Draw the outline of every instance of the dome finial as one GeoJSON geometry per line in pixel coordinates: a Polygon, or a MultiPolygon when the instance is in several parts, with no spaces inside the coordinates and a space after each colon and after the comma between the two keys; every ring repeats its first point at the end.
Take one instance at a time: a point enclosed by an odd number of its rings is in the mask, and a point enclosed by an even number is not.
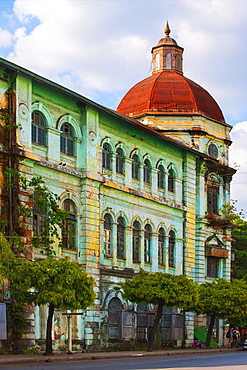
{"type": "Polygon", "coordinates": [[[169,35],[171,31],[169,27],[168,21],[167,20],[166,26],[164,30],[164,33],[167,35],[165,36],[169,36],[169,35]]]}

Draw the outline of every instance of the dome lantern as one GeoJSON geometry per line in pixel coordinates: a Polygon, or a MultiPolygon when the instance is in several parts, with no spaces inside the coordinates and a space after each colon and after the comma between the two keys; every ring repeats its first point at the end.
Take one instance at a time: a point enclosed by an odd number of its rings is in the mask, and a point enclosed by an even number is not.
{"type": "Polygon", "coordinates": [[[176,41],[169,36],[171,31],[167,22],[164,32],[166,36],[159,40],[157,45],[152,48],[152,67],[153,73],[159,72],[165,70],[173,70],[178,72],[183,73],[182,56],[183,52],[183,48],[177,45],[176,41]]]}

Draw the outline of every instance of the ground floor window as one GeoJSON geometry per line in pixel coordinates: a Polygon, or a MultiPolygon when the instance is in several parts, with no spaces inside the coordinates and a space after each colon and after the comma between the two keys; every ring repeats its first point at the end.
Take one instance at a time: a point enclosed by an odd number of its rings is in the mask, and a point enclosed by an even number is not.
{"type": "Polygon", "coordinates": [[[219,258],[209,256],[211,257],[207,257],[207,277],[210,277],[215,278],[219,277],[218,274],[218,270],[219,270],[218,266],[219,262],[219,258]]]}

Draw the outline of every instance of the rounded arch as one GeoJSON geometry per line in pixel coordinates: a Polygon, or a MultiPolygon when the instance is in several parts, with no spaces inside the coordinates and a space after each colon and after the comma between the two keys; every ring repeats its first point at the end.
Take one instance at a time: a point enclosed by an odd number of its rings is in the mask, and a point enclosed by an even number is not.
{"type": "Polygon", "coordinates": [[[79,138],[81,139],[82,137],[80,128],[76,120],[69,114],[66,114],[64,115],[58,119],[57,123],[57,127],[56,128],[60,131],[63,124],[67,124],[71,127],[75,138],[79,138]]]}
{"type": "Polygon", "coordinates": [[[141,156],[139,149],[135,148],[136,149],[133,149],[130,153],[129,157],[132,158],[135,154],[139,159],[140,162],[141,156]]]}
{"type": "Polygon", "coordinates": [[[140,225],[141,230],[143,227],[143,223],[139,216],[134,216],[131,221],[131,223],[130,224],[132,228],[134,223],[134,222],[138,222],[140,225]]]}
{"type": "Polygon", "coordinates": [[[114,146],[112,142],[110,137],[106,137],[102,139],[101,142],[100,147],[103,148],[104,144],[107,144],[109,147],[111,152],[114,152],[114,146]]]}
{"type": "Polygon", "coordinates": [[[147,160],[149,163],[151,168],[153,168],[153,162],[150,156],[151,155],[147,153],[147,155],[146,153],[143,157],[143,163],[147,160]]]}
{"type": "Polygon", "coordinates": [[[74,194],[66,191],[67,192],[63,192],[60,196],[60,202],[61,206],[62,204],[65,200],[70,200],[74,203],[77,210],[77,214],[79,214],[80,206],[80,201],[76,198],[74,194]]]}
{"type": "Polygon", "coordinates": [[[121,149],[123,153],[123,156],[126,157],[127,156],[127,152],[125,147],[123,143],[117,143],[115,146],[115,151],[117,151],[117,149],[121,149]]]}
{"type": "Polygon", "coordinates": [[[168,236],[171,230],[172,231],[173,231],[177,237],[177,230],[174,225],[170,225],[167,230],[168,236]]]}
{"type": "Polygon", "coordinates": [[[113,209],[109,207],[107,208],[102,212],[102,216],[101,219],[104,220],[105,215],[108,214],[111,216],[113,224],[115,221],[116,223],[116,216],[113,210],[111,210],[113,209]]]}
{"type": "Polygon", "coordinates": [[[160,222],[157,227],[156,229],[156,233],[159,233],[159,231],[162,227],[164,229],[165,233],[165,235],[168,235],[168,230],[166,224],[164,222],[160,222]]]}
{"type": "Polygon", "coordinates": [[[55,124],[50,113],[50,112],[42,102],[36,102],[32,104],[31,109],[31,114],[35,112],[36,110],[39,114],[40,112],[44,118],[46,122],[46,126],[47,128],[52,127],[50,128],[55,128],[55,124]]]}
{"type": "Polygon", "coordinates": [[[169,172],[169,170],[172,170],[175,177],[176,179],[178,176],[178,172],[175,164],[171,163],[167,166],[167,172],[169,172]]]}
{"type": "Polygon", "coordinates": [[[162,166],[164,170],[165,173],[167,170],[167,165],[165,161],[166,160],[160,159],[156,162],[155,168],[158,169],[160,165],[161,166],[162,166]]]}
{"type": "Polygon", "coordinates": [[[112,288],[107,292],[105,297],[102,303],[101,309],[104,310],[106,310],[107,309],[112,298],[117,298],[121,301],[122,305],[125,305],[126,303],[122,296],[122,291],[120,289],[116,288],[112,288]]]}
{"type": "Polygon", "coordinates": [[[128,219],[126,214],[122,211],[119,211],[116,215],[116,220],[120,219],[118,218],[123,218],[123,219],[125,223],[126,228],[128,224],[128,219]]]}
{"type": "Polygon", "coordinates": [[[143,223],[143,225],[144,229],[146,225],[150,225],[152,233],[153,231],[154,233],[155,228],[153,223],[148,217],[143,223]]]}

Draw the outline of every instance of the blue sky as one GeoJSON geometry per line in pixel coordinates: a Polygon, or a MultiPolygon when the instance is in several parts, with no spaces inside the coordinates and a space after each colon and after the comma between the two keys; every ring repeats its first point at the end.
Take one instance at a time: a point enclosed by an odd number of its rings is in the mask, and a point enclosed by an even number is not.
{"type": "Polygon", "coordinates": [[[103,105],[115,109],[123,96],[134,84],[148,76],[151,71],[151,49],[163,36],[163,32],[167,19],[172,30],[171,35],[184,50],[184,74],[208,90],[220,106],[228,123],[234,126],[232,133],[233,142],[230,159],[231,165],[238,164],[239,170],[233,181],[232,198],[238,200],[238,208],[244,208],[247,217],[247,199],[245,195],[247,188],[247,67],[247,45],[246,41],[247,29],[247,0],[241,0],[123,0],[26,0],[4,1],[0,0],[0,56],[80,93],[85,96],[103,105]]]}

